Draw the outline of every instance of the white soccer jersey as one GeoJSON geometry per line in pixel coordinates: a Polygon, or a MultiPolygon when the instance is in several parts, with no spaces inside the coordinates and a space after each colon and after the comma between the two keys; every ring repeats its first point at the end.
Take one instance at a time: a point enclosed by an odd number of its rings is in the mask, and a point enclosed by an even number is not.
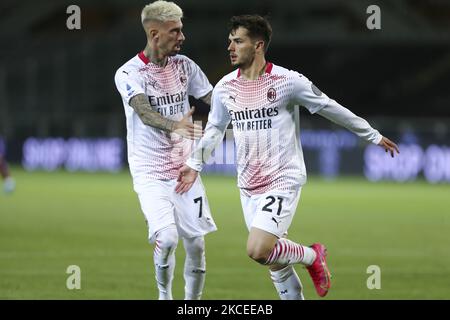
{"type": "Polygon", "coordinates": [[[164,68],[150,62],[148,58],[141,52],[118,69],[115,75],[116,86],[122,97],[126,118],[127,130],[128,160],[134,184],[144,184],[149,180],[164,180],[175,179],[178,175],[177,170],[182,166],[189,154],[191,147],[191,140],[185,139],[177,134],[167,132],[145,125],[134,110],[129,104],[130,99],[138,94],[144,94],[148,96],[151,107],[163,116],[172,120],[180,120],[190,109],[188,98],[189,94],[197,98],[203,97],[211,91],[212,87],[207,78],[198,65],[186,56],[178,55],[168,58],[168,63],[164,68]]]}
{"type": "Polygon", "coordinates": [[[294,71],[288,70],[282,67],[267,63],[266,72],[256,80],[248,80],[240,76],[239,69],[223,77],[216,86],[213,92],[211,109],[208,121],[218,127],[224,127],[231,121],[235,138],[237,153],[238,187],[247,195],[261,194],[271,190],[295,190],[306,181],[306,171],[301,146],[297,138],[298,128],[295,120],[298,116],[297,104],[305,107],[313,114],[325,106],[331,100],[316,87],[304,76],[294,71]]]}

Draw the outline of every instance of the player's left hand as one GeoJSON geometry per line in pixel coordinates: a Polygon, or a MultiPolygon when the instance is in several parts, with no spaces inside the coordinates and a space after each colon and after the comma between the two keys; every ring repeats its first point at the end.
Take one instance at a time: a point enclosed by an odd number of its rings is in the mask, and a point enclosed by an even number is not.
{"type": "Polygon", "coordinates": [[[391,155],[391,157],[394,157],[394,151],[396,151],[398,155],[400,153],[397,144],[396,144],[387,138],[386,137],[382,137],[381,141],[377,144],[386,150],[384,151],[387,152],[389,151],[391,155]]]}
{"type": "Polygon", "coordinates": [[[178,183],[175,189],[176,194],[177,193],[182,194],[186,192],[191,188],[195,181],[199,173],[195,170],[186,165],[183,165],[178,171],[179,174],[177,179],[178,183]]]}

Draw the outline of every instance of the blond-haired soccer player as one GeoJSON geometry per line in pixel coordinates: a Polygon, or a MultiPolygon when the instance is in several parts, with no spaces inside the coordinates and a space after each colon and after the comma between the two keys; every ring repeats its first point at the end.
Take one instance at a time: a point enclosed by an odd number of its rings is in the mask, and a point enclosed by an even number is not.
{"type": "Polygon", "coordinates": [[[241,192],[241,201],[245,219],[249,232],[247,251],[250,258],[270,268],[270,275],[281,299],[303,299],[302,285],[293,267],[294,263],[305,265],[311,276],[317,292],[319,296],[325,296],[330,288],[330,274],[326,261],[326,249],[324,245],[317,243],[310,246],[304,246],[285,238],[295,212],[300,196],[302,186],[306,181],[306,172],[301,147],[299,143],[295,120],[298,110],[297,105],[302,105],[312,113],[316,113],[350,130],[365,140],[383,147],[393,155],[398,149],[395,143],[384,137],[363,119],[357,116],[323,93],[309,80],[303,75],[266,61],[265,57],[271,38],[272,30],[267,20],[257,15],[234,16],[231,20],[228,49],[231,62],[237,69],[221,79],[214,89],[211,108],[205,133],[194,153],[180,171],[180,181],[176,188],[179,193],[186,192],[190,188],[208,155],[221,140],[228,123],[232,123],[237,149],[238,186],[241,192]]]}
{"type": "Polygon", "coordinates": [[[142,22],[147,38],[146,47],[117,70],[115,77],[116,86],[122,98],[126,116],[127,132],[128,159],[134,187],[147,222],[150,242],[155,244],[153,253],[157,284],[159,291],[159,299],[172,299],[172,282],[175,264],[175,252],[179,237],[182,237],[186,255],[184,268],[185,290],[185,299],[200,299],[204,285],[206,269],[204,235],[217,229],[210,212],[204,188],[200,178],[195,181],[190,191],[182,195],[176,194],[174,190],[177,182],[178,172],[189,154],[192,139],[199,138],[202,134],[202,127],[192,123],[193,110],[189,105],[188,96],[192,95],[210,104],[212,87],[205,75],[196,63],[187,57],[178,53],[185,38],[182,31],[182,9],[173,2],[157,1],[144,7],[142,11],[142,22]]]}

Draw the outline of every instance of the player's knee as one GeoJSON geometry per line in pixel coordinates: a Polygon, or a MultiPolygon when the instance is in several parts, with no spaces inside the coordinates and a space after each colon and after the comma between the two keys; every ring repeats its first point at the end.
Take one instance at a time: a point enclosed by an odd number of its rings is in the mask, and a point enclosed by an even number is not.
{"type": "Polygon", "coordinates": [[[265,263],[270,255],[270,250],[263,246],[252,246],[248,245],[247,248],[247,253],[250,258],[255,261],[261,264],[265,264],[265,263]]]}
{"type": "Polygon", "coordinates": [[[193,256],[199,256],[203,255],[205,248],[205,244],[203,235],[199,237],[189,238],[184,238],[184,243],[185,249],[188,255],[193,256]]]}
{"type": "Polygon", "coordinates": [[[164,255],[168,255],[172,253],[176,249],[178,242],[178,233],[176,229],[176,227],[169,227],[159,231],[156,235],[155,242],[156,243],[155,247],[155,251],[159,251],[164,255]]]}

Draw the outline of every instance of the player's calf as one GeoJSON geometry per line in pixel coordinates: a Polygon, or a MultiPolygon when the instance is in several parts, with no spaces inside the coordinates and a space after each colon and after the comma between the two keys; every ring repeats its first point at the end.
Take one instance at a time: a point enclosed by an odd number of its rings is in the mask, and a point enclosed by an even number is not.
{"type": "Polygon", "coordinates": [[[183,241],[186,252],[186,257],[184,269],[185,289],[185,300],[199,300],[201,297],[205,281],[206,270],[205,251],[205,244],[204,237],[200,237],[188,238],[183,238],[183,241]]]}
{"type": "Polygon", "coordinates": [[[265,264],[271,253],[277,241],[277,237],[270,233],[260,229],[256,228],[252,228],[250,231],[247,243],[247,253],[250,258],[257,262],[261,264],[265,264]]]}
{"type": "Polygon", "coordinates": [[[178,234],[175,226],[173,225],[161,230],[157,233],[155,238],[154,259],[156,277],[159,293],[159,300],[172,300],[172,283],[175,264],[175,252],[178,242],[178,234]]]}
{"type": "Polygon", "coordinates": [[[302,283],[299,278],[292,265],[288,265],[281,269],[275,270],[270,270],[271,278],[281,300],[304,300],[303,289],[302,283]]]}

